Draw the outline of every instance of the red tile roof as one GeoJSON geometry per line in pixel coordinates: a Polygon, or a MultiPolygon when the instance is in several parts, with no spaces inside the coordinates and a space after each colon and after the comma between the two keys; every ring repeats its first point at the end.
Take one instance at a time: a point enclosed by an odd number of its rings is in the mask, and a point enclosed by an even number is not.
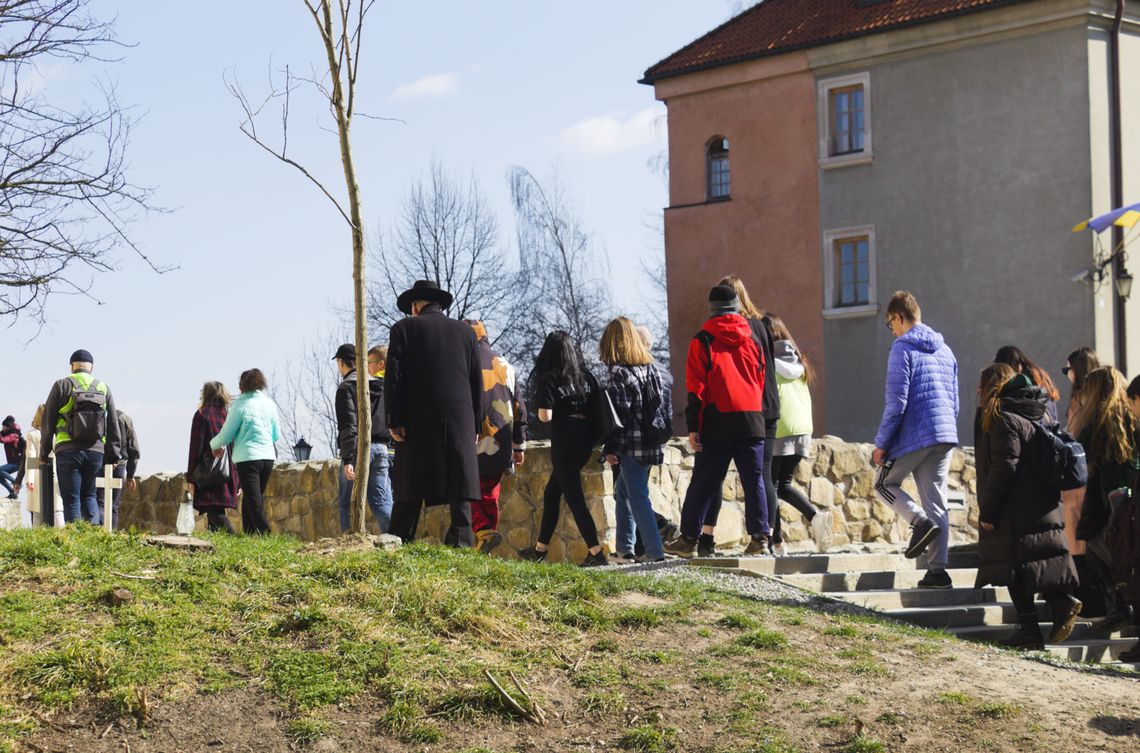
{"type": "Polygon", "coordinates": [[[1005,6],[1027,0],[855,0],[765,0],[735,17],[649,68],[641,82],[647,84],[665,78],[881,32],[1005,6]]]}

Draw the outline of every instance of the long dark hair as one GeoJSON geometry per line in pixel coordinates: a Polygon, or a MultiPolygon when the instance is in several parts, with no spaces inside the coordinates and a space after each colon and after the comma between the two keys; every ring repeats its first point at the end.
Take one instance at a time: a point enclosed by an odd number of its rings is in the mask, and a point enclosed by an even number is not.
{"type": "Polygon", "coordinates": [[[1058,400],[1060,395],[1058,390],[1048,373],[1028,358],[1025,353],[1015,346],[1009,345],[999,348],[994,359],[994,363],[1003,363],[1013,368],[1016,372],[1025,374],[1030,377],[1035,384],[1043,389],[1050,400],[1058,400]]]}
{"type": "Polygon", "coordinates": [[[1067,359],[1069,366],[1074,374],[1071,396],[1076,397],[1082,393],[1085,387],[1085,381],[1089,373],[1101,366],[1097,354],[1093,348],[1086,346],[1071,352],[1067,359]]]}
{"type": "Polygon", "coordinates": [[[537,357],[531,376],[531,388],[537,388],[538,381],[550,373],[556,375],[561,384],[572,387],[578,393],[587,393],[585,370],[581,353],[569,334],[561,329],[548,334],[537,357]]]}

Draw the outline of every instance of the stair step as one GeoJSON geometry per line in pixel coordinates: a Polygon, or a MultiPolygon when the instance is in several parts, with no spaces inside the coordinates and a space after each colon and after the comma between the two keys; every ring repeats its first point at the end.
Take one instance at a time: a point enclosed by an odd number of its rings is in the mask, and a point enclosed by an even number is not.
{"type": "Polygon", "coordinates": [[[1078,662],[1119,662],[1120,654],[1127,652],[1137,645],[1137,639],[1091,639],[1079,641],[1067,641],[1061,644],[1046,646],[1046,651],[1060,658],[1078,662]]]}
{"type": "Polygon", "coordinates": [[[743,569],[767,575],[861,571],[912,570],[916,567],[914,560],[907,560],[899,554],[879,553],[839,553],[827,554],[793,555],[782,557],[731,557],[699,558],[691,560],[692,564],[700,566],[743,569]]]}
{"type": "MultiPolygon", "coordinates": [[[[977,625],[948,628],[948,631],[965,640],[984,641],[995,641],[1007,637],[1012,634],[1016,624],[1006,624],[1002,625],[977,625]]],[[[1093,640],[1093,621],[1079,620],[1075,623],[1073,632],[1066,644],[1073,641],[1093,640]]],[[[1126,639],[1136,640],[1140,635],[1140,631],[1133,627],[1118,630],[1107,636],[1098,638],[1115,640],[1126,639]]],[[[1044,637],[1052,630],[1052,622],[1042,621],[1038,625],[1044,637]]]]}
{"type": "MultiPolygon", "coordinates": [[[[914,607],[886,610],[885,613],[893,617],[925,627],[953,630],[960,627],[988,625],[993,626],[1012,626],[1016,619],[1016,610],[1012,603],[1006,602],[935,607],[914,607]]],[[[1044,604],[1038,604],[1039,620],[1045,621],[1047,608],[1044,604]]]]}
{"type": "MultiPolygon", "coordinates": [[[[919,580],[925,575],[925,571],[916,570],[882,570],[855,572],[811,573],[795,573],[777,576],[786,583],[803,589],[832,594],[842,592],[916,588],[919,580]]],[[[978,571],[972,568],[947,569],[956,588],[972,588],[978,571]]]]}
{"type": "Polygon", "coordinates": [[[983,606],[1000,602],[1008,601],[1010,597],[1006,588],[987,587],[979,589],[970,588],[869,590],[831,593],[830,596],[843,601],[872,609],[887,611],[924,607],[932,608],[962,606],[983,606]]]}

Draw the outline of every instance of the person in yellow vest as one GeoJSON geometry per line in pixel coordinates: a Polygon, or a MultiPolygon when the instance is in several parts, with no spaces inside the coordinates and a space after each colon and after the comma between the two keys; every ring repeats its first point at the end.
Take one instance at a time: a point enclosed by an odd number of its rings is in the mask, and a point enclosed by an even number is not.
{"type": "Polygon", "coordinates": [[[104,464],[115,465],[120,457],[119,421],[107,419],[118,416],[109,386],[92,376],[93,358],[89,351],[81,349],[74,352],[70,358],[71,374],[54,382],[45,401],[40,456],[45,459],[54,451],[56,460],[57,483],[63,502],[65,523],[72,523],[82,519],[96,525],[101,524],[102,516],[96,493],[96,480],[103,472],[104,464]]]}

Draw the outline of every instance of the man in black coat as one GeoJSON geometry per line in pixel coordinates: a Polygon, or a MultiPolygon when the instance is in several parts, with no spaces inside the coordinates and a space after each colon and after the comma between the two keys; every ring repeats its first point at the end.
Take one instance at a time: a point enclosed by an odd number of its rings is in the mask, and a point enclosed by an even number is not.
{"type": "Polygon", "coordinates": [[[482,400],[483,382],[475,333],[471,327],[444,314],[453,297],[432,281],[419,281],[397,298],[398,309],[411,316],[395,324],[391,329],[386,367],[384,396],[391,438],[399,443],[392,470],[394,505],[390,532],[406,541],[414,540],[422,505],[449,504],[456,546],[473,546],[470,503],[481,498],[476,447],[478,428],[483,422],[482,400]]]}

